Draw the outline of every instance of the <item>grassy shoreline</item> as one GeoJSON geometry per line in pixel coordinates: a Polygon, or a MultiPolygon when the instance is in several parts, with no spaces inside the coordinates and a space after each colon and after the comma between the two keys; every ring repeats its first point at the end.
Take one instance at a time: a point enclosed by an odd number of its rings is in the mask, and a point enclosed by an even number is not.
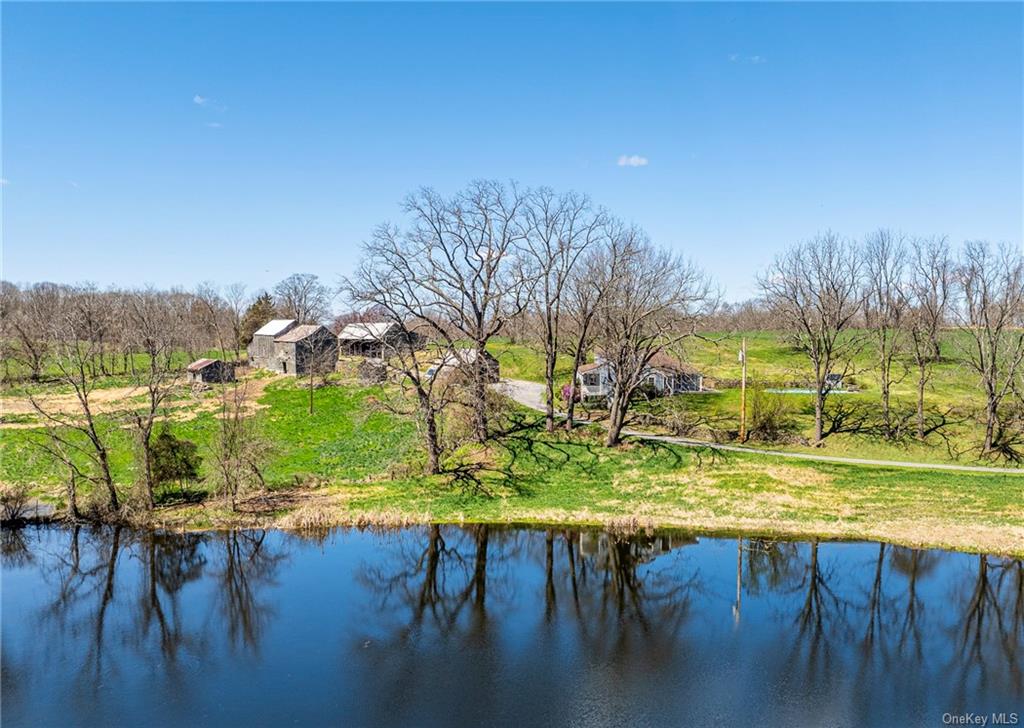
{"type": "MultiPolygon", "coordinates": [[[[793,460],[756,453],[724,453],[632,438],[615,450],[602,447],[597,427],[547,434],[537,425],[521,429],[501,446],[471,454],[489,464],[479,477],[488,495],[466,492],[442,477],[419,477],[422,466],[414,425],[372,405],[377,389],[343,378],[316,393],[316,413],[309,415],[302,383],[278,377],[264,382],[253,415],[259,418],[273,448],[267,467],[269,491],[248,496],[235,513],[213,497],[194,505],[165,505],[152,512],[134,511],[134,525],[177,530],[203,530],[239,527],[309,528],[336,526],[393,526],[427,522],[515,524],[562,527],[597,526],[616,530],[677,529],[710,536],[761,536],[791,539],[879,540],[911,547],[930,547],[1024,557],[1024,474],[984,474],[895,469],[793,460]]],[[[35,484],[35,494],[59,498],[61,476],[28,445],[33,429],[7,429],[0,443],[0,481],[35,484]]],[[[216,422],[206,399],[182,400],[182,407],[168,420],[174,432],[207,447],[216,422]]],[[[109,429],[115,447],[114,469],[119,485],[128,492],[135,477],[129,436],[111,424],[109,429]]]]}
{"type": "Polygon", "coordinates": [[[910,473],[844,466],[794,465],[763,456],[746,456],[702,461],[670,448],[651,449],[635,442],[606,460],[610,477],[584,481],[575,468],[555,468],[558,477],[545,470],[541,477],[525,480],[518,489],[497,485],[493,496],[468,495],[437,479],[355,481],[279,489],[246,498],[235,512],[215,499],[199,504],[167,507],[139,515],[134,525],[169,530],[203,530],[237,528],[309,529],[340,526],[393,527],[427,523],[525,525],[540,527],[597,527],[623,533],[667,529],[714,537],[758,536],[788,540],[878,540],[914,548],[936,548],[1024,557],[1024,477],[973,475],[951,478],[948,474],[921,472],[910,473]]]}

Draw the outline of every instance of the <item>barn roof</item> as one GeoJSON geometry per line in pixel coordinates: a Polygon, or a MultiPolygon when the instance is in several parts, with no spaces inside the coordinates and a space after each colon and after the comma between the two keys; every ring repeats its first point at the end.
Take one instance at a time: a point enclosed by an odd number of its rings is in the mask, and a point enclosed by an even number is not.
{"type": "Polygon", "coordinates": [[[197,372],[218,361],[217,359],[202,358],[193,362],[187,366],[187,371],[192,372],[197,372]]]}
{"type": "Polygon", "coordinates": [[[398,325],[394,322],[365,322],[361,323],[352,323],[345,325],[339,335],[339,339],[349,341],[373,341],[378,340],[385,336],[392,328],[398,325]]]}
{"type": "Polygon", "coordinates": [[[254,336],[278,336],[284,332],[295,323],[295,319],[275,319],[270,321],[254,332],[254,336]]]}
{"type": "Polygon", "coordinates": [[[322,329],[329,332],[326,328],[318,324],[307,324],[297,326],[287,331],[282,335],[275,337],[274,341],[284,343],[294,343],[305,339],[319,330],[322,329]]]}

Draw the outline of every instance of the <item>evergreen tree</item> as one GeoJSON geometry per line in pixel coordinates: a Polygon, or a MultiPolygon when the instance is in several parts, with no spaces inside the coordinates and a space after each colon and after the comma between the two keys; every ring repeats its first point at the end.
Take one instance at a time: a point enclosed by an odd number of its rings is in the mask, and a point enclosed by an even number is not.
{"type": "Polygon", "coordinates": [[[244,312],[240,329],[240,337],[239,346],[246,347],[252,339],[254,332],[271,320],[278,316],[278,312],[269,293],[263,291],[244,312]]]}

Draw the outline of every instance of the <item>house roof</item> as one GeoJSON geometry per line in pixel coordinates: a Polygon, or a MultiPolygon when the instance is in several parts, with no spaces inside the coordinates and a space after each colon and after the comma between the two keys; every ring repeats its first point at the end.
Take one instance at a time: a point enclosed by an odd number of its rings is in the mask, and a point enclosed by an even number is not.
{"type": "Polygon", "coordinates": [[[699,373],[695,368],[681,361],[676,358],[662,352],[659,352],[652,357],[648,363],[648,367],[654,369],[673,371],[683,373],[695,374],[699,373]]]}
{"type": "Polygon", "coordinates": [[[202,358],[193,362],[187,366],[187,371],[192,372],[197,372],[218,361],[218,359],[202,358]]]}
{"type": "Polygon", "coordinates": [[[277,336],[281,334],[296,323],[294,319],[275,319],[270,321],[254,332],[254,336],[277,336]]]}
{"type": "Polygon", "coordinates": [[[326,328],[318,324],[306,324],[297,326],[287,331],[282,335],[275,337],[274,341],[284,343],[294,343],[305,339],[319,330],[322,329],[329,332],[326,328]]]}
{"type": "Polygon", "coordinates": [[[355,341],[375,341],[384,337],[392,328],[398,325],[394,322],[364,322],[346,324],[338,336],[340,340],[355,341]]]}
{"type": "MultiPolygon", "coordinates": [[[[688,364],[684,363],[669,355],[660,352],[652,357],[647,366],[647,369],[654,369],[662,371],[667,371],[691,374],[698,374],[699,372],[688,364]]],[[[582,365],[578,369],[578,374],[584,374],[611,365],[610,361],[604,360],[582,365]]]]}

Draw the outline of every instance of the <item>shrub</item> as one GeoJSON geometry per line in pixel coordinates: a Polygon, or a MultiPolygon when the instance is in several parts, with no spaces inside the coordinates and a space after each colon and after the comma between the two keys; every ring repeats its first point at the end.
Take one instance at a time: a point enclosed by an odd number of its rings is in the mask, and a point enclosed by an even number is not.
{"type": "Polygon", "coordinates": [[[29,490],[27,485],[21,484],[0,484],[0,523],[12,523],[20,521],[27,515],[29,503],[29,490]]]}
{"type": "Polygon", "coordinates": [[[753,386],[749,394],[748,439],[752,439],[771,442],[784,440],[790,438],[796,429],[792,402],[779,394],[768,392],[761,386],[753,386]]]}

